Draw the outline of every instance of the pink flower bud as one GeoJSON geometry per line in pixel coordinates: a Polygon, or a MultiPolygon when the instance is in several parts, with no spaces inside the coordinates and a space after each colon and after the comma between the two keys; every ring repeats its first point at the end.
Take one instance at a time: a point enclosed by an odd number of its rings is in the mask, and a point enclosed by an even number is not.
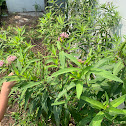
{"type": "Polygon", "coordinates": [[[64,32],[60,34],[60,37],[67,38],[70,36],[65,32],[64,32]]]}
{"type": "Polygon", "coordinates": [[[0,67],[2,67],[4,63],[4,61],[2,59],[0,62],[0,67]]]}
{"type": "Polygon", "coordinates": [[[60,37],[58,37],[58,41],[60,41],[60,37]]]}
{"type": "Polygon", "coordinates": [[[10,64],[15,60],[18,58],[15,56],[8,56],[7,58],[8,64],[10,64]]]}
{"type": "Polygon", "coordinates": [[[58,41],[63,40],[60,38],[68,38],[69,36],[66,32],[62,32],[58,38],[58,41]]]}

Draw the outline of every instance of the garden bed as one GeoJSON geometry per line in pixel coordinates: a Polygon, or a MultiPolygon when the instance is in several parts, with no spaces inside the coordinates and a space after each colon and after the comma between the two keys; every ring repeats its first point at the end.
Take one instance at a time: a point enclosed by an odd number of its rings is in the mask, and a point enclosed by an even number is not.
{"type": "Polygon", "coordinates": [[[118,109],[119,105],[125,102],[126,94],[126,68],[125,70],[126,62],[126,41],[120,43],[120,38],[116,35],[111,34],[111,29],[117,26],[119,21],[119,16],[112,4],[110,4],[99,6],[92,0],[88,1],[84,0],[81,4],[74,1],[71,2],[67,1],[67,9],[62,9],[55,3],[52,4],[51,9],[47,9],[45,14],[37,22],[38,18],[35,21],[27,17],[20,15],[13,15],[9,21],[14,22],[12,26],[6,28],[6,19],[3,19],[3,28],[0,32],[1,48],[0,52],[1,66],[0,68],[1,72],[7,71],[16,73],[12,76],[4,77],[10,81],[17,81],[17,84],[11,89],[11,96],[12,100],[19,105],[18,109],[19,109],[18,113],[14,113],[12,117],[15,117],[16,123],[20,125],[27,125],[58,126],[69,126],[73,125],[80,126],[100,126],[126,124],[125,116],[126,112],[125,108],[118,109]],[[10,61],[8,57],[15,57],[10,61]]]}

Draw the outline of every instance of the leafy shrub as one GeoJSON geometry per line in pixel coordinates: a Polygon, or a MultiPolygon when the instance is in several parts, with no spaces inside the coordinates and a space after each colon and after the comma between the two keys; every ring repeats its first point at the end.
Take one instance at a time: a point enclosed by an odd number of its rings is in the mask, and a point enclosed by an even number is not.
{"type": "Polygon", "coordinates": [[[11,64],[7,66],[5,65],[1,67],[1,71],[14,71],[16,75],[3,78],[1,82],[5,79],[10,80],[16,80],[17,84],[12,91],[18,90],[20,95],[17,99],[20,112],[13,115],[19,124],[25,125],[26,121],[21,115],[24,110],[27,112],[27,121],[28,125],[61,125],[66,126],[71,123],[78,126],[82,126],[87,125],[92,126],[125,124],[125,118],[126,112],[125,108],[121,109],[118,108],[119,105],[125,102],[126,94],[126,85],[125,87],[126,79],[126,58],[125,60],[126,52],[126,42],[120,42],[120,38],[115,35],[111,35],[111,29],[117,25],[119,20],[118,12],[115,11],[112,4],[99,6],[96,1],[90,0],[84,0],[80,1],[67,1],[67,6],[63,10],[56,3],[52,4],[52,10],[47,8],[47,12],[40,18],[38,27],[35,33],[37,32],[36,37],[43,38],[42,44],[46,46],[48,55],[46,56],[42,56],[35,54],[30,50],[32,46],[30,42],[26,42],[25,29],[21,28],[8,29],[7,31],[1,30],[0,35],[1,45],[0,56],[0,60],[5,60],[7,56],[13,55],[18,58],[11,64]]]}

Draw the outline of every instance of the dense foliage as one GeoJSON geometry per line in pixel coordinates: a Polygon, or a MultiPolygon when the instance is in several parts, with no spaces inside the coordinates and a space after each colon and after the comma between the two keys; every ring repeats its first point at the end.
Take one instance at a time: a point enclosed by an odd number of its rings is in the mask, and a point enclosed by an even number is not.
{"type": "Polygon", "coordinates": [[[0,54],[1,66],[0,68],[1,72],[8,72],[12,71],[16,73],[13,77],[7,76],[1,79],[1,84],[6,79],[10,81],[14,80],[18,82],[11,92],[11,96],[15,96],[15,91],[17,96],[13,100],[19,102],[19,112],[13,114],[16,120],[16,123],[22,125],[36,125],[45,126],[49,125],[66,126],[71,123],[78,126],[106,126],[119,124],[121,125],[126,124],[126,111],[125,107],[126,91],[126,48],[126,41],[121,42],[121,38],[111,32],[116,28],[120,18],[113,5],[109,3],[99,6],[96,0],[82,0],[80,1],[67,1],[65,7],[57,5],[57,2],[53,1],[48,1],[53,5],[48,7],[46,13],[39,20],[39,24],[32,34],[30,33],[30,39],[35,40],[43,39],[42,44],[46,49],[47,55],[43,55],[39,52],[36,54],[31,51],[32,46],[30,42],[28,34],[24,27],[22,28],[14,28],[10,27],[6,30],[1,29],[0,34],[0,54]],[[123,108],[117,107],[122,104],[124,104],[123,108]]]}
{"type": "Polygon", "coordinates": [[[0,0],[0,5],[1,7],[2,3],[6,0],[0,0]]]}

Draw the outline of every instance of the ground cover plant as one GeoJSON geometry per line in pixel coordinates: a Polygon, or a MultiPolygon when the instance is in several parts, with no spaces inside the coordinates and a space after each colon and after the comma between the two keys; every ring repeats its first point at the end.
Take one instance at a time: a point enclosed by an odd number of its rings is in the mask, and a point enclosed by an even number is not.
{"type": "Polygon", "coordinates": [[[11,92],[12,97],[16,95],[16,99],[12,99],[19,103],[19,112],[13,113],[13,116],[16,121],[15,125],[36,125],[45,126],[50,125],[55,126],[65,126],[69,125],[84,126],[91,126],[126,125],[126,111],[125,107],[126,91],[126,48],[126,41],[121,42],[121,38],[113,34],[111,30],[117,27],[120,17],[111,3],[109,3],[99,6],[96,0],[83,0],[81,1],[67,1],[65,9],[54,1],[48,1],[52,4],[47,9],[45,14],[39,20],[38,26],[34,31],[30,32],[25,31],[25,27],[21,28],[16,28],[10,27],[6,30],[1,29],[0,34],[0,61],[0,71],[8,74],[11,70],[16,74],[10,77],[6,76],[1,79],[1,84],[6,79],[10,81],[14,80],[18,82],[11,92]],[[43,55],[39,52],[34,54],[31,50],[32,46],[31,41],[36,41],[42,38],[42,46],[46,47],[46,55],[43,55]],[[119,108],[121,104],[123,104],[123,108],[119,108]]]}

